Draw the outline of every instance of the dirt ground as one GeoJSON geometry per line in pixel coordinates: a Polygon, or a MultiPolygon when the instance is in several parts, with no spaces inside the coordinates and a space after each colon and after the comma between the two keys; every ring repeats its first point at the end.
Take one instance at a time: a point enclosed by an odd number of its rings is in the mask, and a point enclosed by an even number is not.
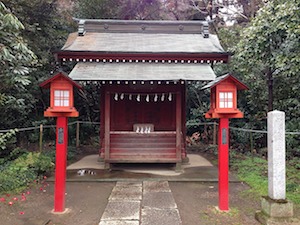
{"type": "MultiPolygon", "coordinates": [[[[72,182],[67,182],[66,208],[70,209],[69,213],[62,215],[55,215],[51,213],[53,206],[53,183],[46,180],[43,183],[39,184],[27,191],[20,195],[0,196],[6,199],[0,203],[0,207],[1,225],[83,225],[94,225],[98,224],[106,206],[107,200],[116,182],[84,182],[80,183],[72,182]],[[19,200],[14,200],[15,196],[19,200]],[[10,200],[13,204],[9,205],[10,200]]],[[[255,211],[259,209],[259,201],[244,196],[242,192],[248,188],[245,184],[235,183],[230,184],[230,203],[231,211],[228,213],[220,213],[215,208],[218,204],[218,192],[217,183],[181,182],[169,182],[172,192],[179,209],[183,225],[209,225],[213,224],[234,225],[250,225],[259,224],[254,218],[255,211]]]]}
{"type": "MultiPolygon", "coordinates": [[[[0,196],[0,225],[98,225],[107,203],[112,190],[116,183],[114,182],[90,182],[67,182],[65,206],[69,209],[68,213],[61,215],[56,215],[51,212],[54,205],[54,183],[47,178],[24,192],[14,195],[7,196],[7,195],[0,196]]],[[[179,210],[183,225],[254,225],[259,224],[254,217],[256,211],[260,209],[260,200],[246,193],[248,186],[242,183],[230,183],[230,211],[227,213],[222,213],[215,209],[218,204],[218,183],[198,182],[175,182],[169,181],[169,185],[179,210]]],[[[144,175],[134,175],[138,179],[151,179],[144,175]]],[[[296,208],[296,215],[300,218],[300,208],[296,208]]]]}

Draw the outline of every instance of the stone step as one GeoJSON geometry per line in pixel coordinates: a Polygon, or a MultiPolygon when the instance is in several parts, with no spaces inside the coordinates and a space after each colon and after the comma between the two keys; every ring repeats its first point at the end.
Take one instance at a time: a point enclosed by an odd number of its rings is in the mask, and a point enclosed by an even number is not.
{"type": "Polygon", "coordinates": [[[108,200],[109,200],[105,210],[101,218],[99,225],[161,225],[180,225],[182,224],[178,209],[167,181],[145,181],[141,182],[117,182],[108,200]]]}

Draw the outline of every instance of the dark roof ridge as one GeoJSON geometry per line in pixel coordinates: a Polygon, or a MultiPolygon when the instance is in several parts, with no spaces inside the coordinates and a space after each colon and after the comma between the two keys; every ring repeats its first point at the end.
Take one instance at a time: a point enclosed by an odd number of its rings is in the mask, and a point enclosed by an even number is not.
{"type": "Polygon", "coordinates": [[[72,18],[78,22],[78,36],[84,36],[86,32],[124,33],[157,33],[195,34],[202,34],[204,38],[209,38],[209,33],[208,22],[199,20],[197,21],[189,21],[181,20],[183,21],[160,20],[124,20],[102,19],[84,19],[72,18]]]}
{"type": "Polygon", "coordinates": [[[193,25],[197,24],[199,25],[209,23],[205,20],[129,20],[111,19],[91,19],[77,18],[73,17],[73,20],[77,22],[82,21],[84,21],[90,23],[106,23],[111,24],[109,23],[124,24],[195,24],[193,25]]]}

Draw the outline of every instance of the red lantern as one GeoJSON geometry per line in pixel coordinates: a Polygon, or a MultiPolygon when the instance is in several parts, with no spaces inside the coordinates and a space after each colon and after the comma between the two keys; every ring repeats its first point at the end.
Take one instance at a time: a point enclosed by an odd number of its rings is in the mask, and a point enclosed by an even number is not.
{"type": "MultiPolygon", "coordinates": [[[[56,128],[56,152],[55,175],[55,182],[54,205],[54,212],[58,212],[61,213],[65,211],[65,195],[66,167],[68,139],[68,117],[78,117],[79,113],[74,106],[74,100],[73,87],[76,87],[81,90],[81,86],[68,77],[66,73],[60,72],[58,74],[40,84],[40,87],[45,88],[50,88],[50,106],[44,113],[44,117],[57,117],[56,128]]],[[[47,192],[41,186],[40,191],[47,192]]]]}
{"type": "Polygon", "coordinates": [[[40,87],[45,88],[50,88],[50,107],[44,112],[44,116],[47,117],[57,117],[61,116],[70,117],[78,117],[78,113],[74,106],[74,100],[73,87],[77,87],[79,89],[83,88],[68,77],[65,73],[61,72],[58,73],[58,74],[40,84],[40,87]]]}
{"type": "Polygon", "coordinates": [[[213,81],[209,83],[201,89],[211,88],[211,95],[210,97],[211,103],[209,111],[205,114],[205,118],[219,118],[218,150],[219,184],[219,209],[223,211],[229,211],[229,190],[228,179],[229,157],[229,118],[242,118],[243,114],[237,107],[237,90],[243,90],[249,88],[241,82],[230,74],[226,74],[217,78],[213,81]]]}
{"type": "Polygon", "coordinates": [[[243,90],[248,89],[248,87],[230,74],[226,74],[217,78],[213,81],[209,83],[201,89],[211,88],[211,92],[210,99],[211,103],[209,111],[205,114],[205,118],[243,118],[243,114],[237,107],[237,90],[243,90]]]}

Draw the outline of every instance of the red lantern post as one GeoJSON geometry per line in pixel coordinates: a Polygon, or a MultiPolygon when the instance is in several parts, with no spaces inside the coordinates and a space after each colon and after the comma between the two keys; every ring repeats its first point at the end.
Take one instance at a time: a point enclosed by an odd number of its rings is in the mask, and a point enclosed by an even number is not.
{"type": "Polygon", "coordinates": [[[249,88],[231,75],[227,74],[217,78],[213,81],[209,83],[201,89],[211,88],[211,94],[210,98],[211,102],[209,111],[205,114],[205,118],[219,118],[218,148],[218,152],[219,158],[218,157],[219,173],[219,209],[222,211],[229,211],[229,181],[228,177],[229,159],[229,118],[243,118],[243,113],[237,109],[237,90],[243,90],[249,88]]]}
{"type": "Polygon", "coordinates": [[[51,78],[47,80],[40,84],[40,87],[45,88],[50,88],[50,106],[44,113],[44,117],[57,117],[56,128],[56,152],[55,175],[55,179],[54,208],[53,213],[65,213],[65,196],[66,170],[67,158],[68,136],[68,117],[78,117],[78,113],[73,105],[73,88],[74,86],[81,89],[81,86],[76,83],[72,80],[64,73],[60,72],[51,78]]]}

